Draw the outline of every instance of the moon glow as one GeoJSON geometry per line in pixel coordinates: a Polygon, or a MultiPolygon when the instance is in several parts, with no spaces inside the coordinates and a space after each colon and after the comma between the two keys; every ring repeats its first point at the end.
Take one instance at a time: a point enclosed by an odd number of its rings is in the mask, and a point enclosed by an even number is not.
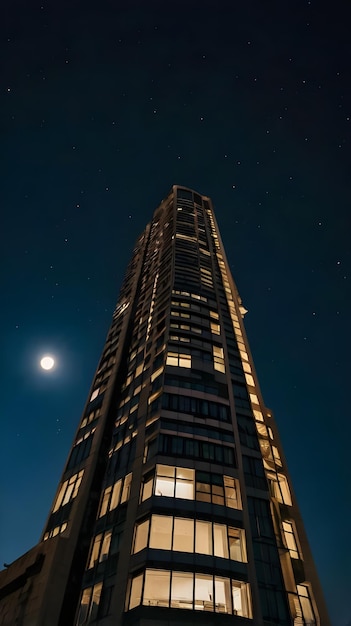
{"type": "Polygon", "coordinates": [[[47,356],[43,356],[40,361],[41,368],[45,370],[51,370],[53,367],[55,363],[54,359],[50,356],[46,355],[47,356]]]}

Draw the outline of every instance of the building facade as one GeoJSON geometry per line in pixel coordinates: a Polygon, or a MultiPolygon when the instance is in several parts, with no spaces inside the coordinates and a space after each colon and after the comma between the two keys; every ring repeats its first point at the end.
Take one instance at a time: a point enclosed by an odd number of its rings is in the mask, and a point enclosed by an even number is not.
{"type": "Polygon", "coordinates": [[[210,199],[184,187],[174,186],[136,243],[94,379],[40,543],[0,574],[0,626],[82,626],[89,623],[101,626],[175,626],[180,625],[329,626],[328,615],[292,487],[272,412],[264,406],[243,324],[244,310],[228,265],[210,199]]]}

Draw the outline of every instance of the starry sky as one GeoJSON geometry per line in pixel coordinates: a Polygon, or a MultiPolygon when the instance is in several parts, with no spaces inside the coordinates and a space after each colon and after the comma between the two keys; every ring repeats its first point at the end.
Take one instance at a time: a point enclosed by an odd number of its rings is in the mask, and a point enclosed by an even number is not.
{"type": "Polygon", "coordinates": [[[1,65],[0,78],[2,256],[1,359],[1,564],[15,559],[39,541],[101,351],[133,243],[172,184],[186,185],[212,198],[231,269],[247,310],[246,327],[265,402],[275,413],[293,481],[334,626],[347,626],[351,621],[350,590],[350,425],[347,371],[350,348],[350,168],[351,114],[349,10],[346,2],[307,0],[174,1],[2,0],[0,24],[1,65]],[[39,369],[39,358],[47,352],[56,357],[56,368],[49,373],[39,369]]]}

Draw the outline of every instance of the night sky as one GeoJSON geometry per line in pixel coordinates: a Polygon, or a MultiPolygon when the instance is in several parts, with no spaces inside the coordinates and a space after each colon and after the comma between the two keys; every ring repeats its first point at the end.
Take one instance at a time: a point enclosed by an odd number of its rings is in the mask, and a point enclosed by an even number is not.
{"type": "Polygon", "coordinates": [[[234,278],[247,310],[246,327],[265,402],[275,413],[293,481],[334,626],[346,626],[351,621],[350,537],[350,423],[348,365],[350,350],[350,144],[351,140],[350,23],[347,2],[251,0],[231,1],[113,1],[3,0],[1,7],[1,170],[0,203],[2,216],[1,309],[1,538],[0,563],[10,563],[39,540],[95,371],[134,242],[173,183],[185,185],[211,197],[234,278]],[[52,372],[41,371],[38,360],[45,352],[54,355],[58,363],[52,372]]]}

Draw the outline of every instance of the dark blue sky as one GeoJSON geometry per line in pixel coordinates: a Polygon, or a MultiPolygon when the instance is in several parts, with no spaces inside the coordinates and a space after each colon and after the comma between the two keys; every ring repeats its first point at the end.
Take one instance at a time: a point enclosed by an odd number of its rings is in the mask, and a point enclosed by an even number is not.
{"type": "Polygon", "coordinates": [[[212,198],[233,275],[247,309],[246,327],[265,401],[274,411],[334,626],[345,626],[351,620],[349,555],[350,497],[348,356],[350,352],[350,168],[351,112],[349,20],[347,3],[289,0],[285,2],[237,1],[118,2],[4,0],[0,22],[1,66],[1,128],[2,288],[1,329],[2,335],[1,562],[11,562],[39,540],[90,385],[134,242],[173,183],[187,185],[212,198]],[[48,351],[57,357],[57,370],[46,374],[38,368],[39,357],[48,351]]]}

